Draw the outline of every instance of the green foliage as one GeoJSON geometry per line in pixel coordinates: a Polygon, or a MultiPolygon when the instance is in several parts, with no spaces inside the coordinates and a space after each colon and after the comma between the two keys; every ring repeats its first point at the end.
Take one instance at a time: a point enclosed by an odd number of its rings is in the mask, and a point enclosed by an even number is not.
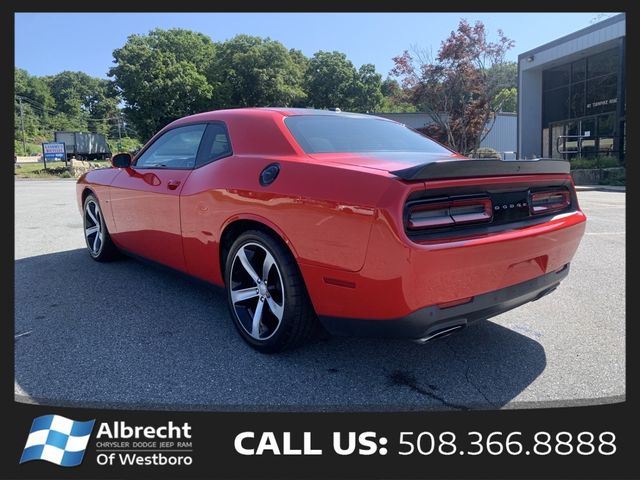
{"type": "Polygon", "coordinates": [[[131,153],[139,150],[142,146],[142,142],[137,139],[129,137],[122,137],[122,139],[114,138],[109,138],[107,142],[111,151],[114,155],[116,153],[127,152],[131,153]]]}
{"type": "Polygon", "coordinates": [[[499,112],[505,112],[516,113],[517,103],[517,89],[514,87],[501,89],[493,100],[492,104],[494,111],[499,112]]]}
{"type": "Polygon", "coordinates": [[[40,153],[40,142],[53,140],[53,131],[85,131],[103,134],[108,138],[112,151],[135,150],[163,126],[180,117],[214,109],[256,106],[280,106],[330,108],[338,107],[345,111],[373,112],[378,111],[410,112],[417,110],[396,80],[387,79],[384,83],[372,64],[364,64],[358,70],[344,53],[319,51],[309,59],[300,50],[287,48],[278,41],[249,35],[240,35],[216,44],[207,35],[183,29],[155,29],[144,35],[130,35],[123,47],[113,50],[114,65],[108,72],[109,80],[92,77],[82,72],[63,71],[58,74],[44,77],[31,76],[24,70],[15,68],[14,79],[16,96],[14,133],[16,154],[40,153]],[[21,119],[24,123],[24,137],[29,146],[23,152],[21,119]],[[122,136],[121,142],[112,140],[122,136]]]}
{"type": "Polygon", "coordinates": [[[42,153],[42,148],[41,144],[30,142],[26,142],[26,152],[23,147],[23,143],[21,139],[14,139],[14,149],[15,155],[20,156],[25,156],[36,155],[42,153]]]}
{"type": "Polygon", "coordinates": [[[354,105],[352,98],[353,86],[357,77],[357,72],[352,62],[348,60],[345,54],[337,51],[331,52],[320,51],[315,53],[309,62],[305,85],[308,96],[308,105],[318,108],[340,108],[344,110],[352,110],[354,105]]]}
{"type": "Polygon", "coordinates": [[[620,186],[626,186],[626,169],[621,169],[614,171],[604,171],[608,174],[603,175],[599,183],[605,185],[620,186]]]}
{"type": "Polygon", "coordinates": [[[215,59],[211,66],[209,77],[213,85],[218,85],[216,98],[218,106],[222,108],[273,106],[291,106],[301,104],[305,97],[302,85],[306,62],[301,52],[293,50],[289,52],[279,41],[247,35],[239,35],[219,45],[215,59]]]}
{"type": "Polygon", "coordinates": [[[357,77],[353,89],[353,99],[355,110],[361,112],[373,112],[377,110],[382,101],[383,97],[381,90],[381,75],[376,73],[374,64],[363,64],[358,71],[357,77]]]}
{"type": "Polygon", "coordinates": [[[388,96],[384,96],[381,102],[379,107],[376,111],[380,113],[412,113],[417,112],[416,106],[411,103],[405,101],[399,100],[395,97],[388,96]]]}
{"type": "Polygon", "coordinates": [[[355,111],[364,112],[375,111],[382,102],[381,81],[381,76],[375,72],[375,67],[370,64],[363,64],[358,71],[351,61],[347,59],[346,54],[336,51],[332,52],[318,51],[309,61],[305,83],[308,99],[308,105],[317,108],[339,108],[345,111],[355,111]]]}
{"type": "Polygon", "coordinates": [[[597,169],[618,167],[622,166],[620,162],[616,157],[610,156],[598,156],[594,157],[576,157],[570,160],[570,166],[572,170],[583,169],[597,169]]]}
{"type": "Polygon", "coordinates": [[[401,90],[400,85],[397,80],[388,77],[381,83],[381,92],[384,97],[389,97],[397,95],[401,90]]]}
{"type": "Polygon", "coordinates": [[[397,80],[387,77],[381,84],[380,90],[383,97],[378,107],[377,112],[384,113],[407,113],[416,112],[417,110],[416,106],[410,101],[410,97],[404,89],[403,90],[397,80]]]}
{"type": "MultiPolygon", "coordinates": [[[[42,78],[31,76],[25,70],[16,68],[14,71],[14,78],[15,92],[16,96],[22,97],[22,111],[26,138],[30,138],[45,135],[50,125],[49,118],[49,109],[55,108],[55,101],[52,96],[46,83],[42,78]]],[[[14,129],[16,134],[15,138],[21,138],[21,119],[20,100],[15,97],[14,104],[15,120],[14,129]]]]}
{"type": "Polygon", "coordinates": [[[47,168],[45,171],[43,162],[39,162],[37,163],[24,163],[15,165],[14,171],[14,175],[23,178],[43,178],[55,176],[60,176],[63,172],[68,171],[68,169],[64,162],[47,162],[47,168]]]}
{"type": "Polygon", "coordinates": [[[16,152],[23,154],[21,117],[24,121],[24,129],[26,142],[37,143],[53,140],[53,131],[69,130],[76,131],[87,131],[108,135],[114,123],[113,119],[118,113],[119,98],[110,81],[89,76],[81,72],[73,72],[65,71],[52,76],[42,77],[31,76],[24,69],[14,69],[15,94],[14,107],[15,112],[14,137],[20,144],[16,144],[16,152]]]}
{"type": "Polygon", "coordinates": [[[518,74],[517,63],[505,61],[492,65],[487,71],[487,82],[490,83],[493,88],[498,91],[504,88],[517,88],[517,78],[518,74]]]}
{"type": "Polygon", "coordinates": [[[111,127],[110,120],[114,118],[118,112],[119,100],[110,81],[93,77],[81,72],[64,71],[54,76],[44,77],[55,103],[57,113],[51,121],[58,130],[72,130],[89,131],[107,135],[111,127]]]}
{"type": "Polygon", "coordinates": [[[430,134],[458,152],[467,153],[475,151],[487,133],[487,124],[495,117],[496,109],[501,107],[504,101],[494,102],[501,90],[515,87],[513,77],[514,65],[505,61],[506,53],[514,46],[514,42],[508,38],[498,29],[496,41],[490,41],[483,23],[479,21],[472,25],[465,20],[461,20],[456,30],[451,32],[448,38],[443,41],[435,57],[419,52],[412,54],[407,51],[393,59],[395,64],[391,74],[401,79],[403,88],[411,93],[413,103],[429,114],[433,122],[430,134]]]}
{"type": "Polygon", "coordinates": [[[126,102],[125,114],[143,139],[151,137],[157,130],[176,119],[193,113],[212,109],[214,88],[207,78],[215,53],[215,45],[210,38],[202,34],[182,29],[165,30],[157,29],[146,35],[130,35],[124,47],[114,50],[113,54],[116,65],[109,70],[109,76],[113,77],[116,90],[126,102]]]}

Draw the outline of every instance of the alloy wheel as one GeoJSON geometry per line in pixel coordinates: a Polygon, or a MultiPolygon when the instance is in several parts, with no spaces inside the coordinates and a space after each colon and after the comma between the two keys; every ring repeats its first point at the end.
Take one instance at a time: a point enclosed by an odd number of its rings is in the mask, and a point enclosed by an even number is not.
{"type": "Polygon", "coordinates": [[[92,256],[99,256],[103,244],[103,237],[102,218],[100,208],[96,202],[90,199],[85,206],[85,216],[84,220],[85,236],[86,242],[92,256]]]}
{"type": "Polygon", "coordinates": [[[262,341],[267,339],[275,334],[283,319],[285,303],[284,286],[281,274],[274,256],[263,246],[254,242],[248,242],[241,246],[235,254],[231,268],[231,276],[230,295],[233,308],[241,326],[252,338],[262,341]]]}

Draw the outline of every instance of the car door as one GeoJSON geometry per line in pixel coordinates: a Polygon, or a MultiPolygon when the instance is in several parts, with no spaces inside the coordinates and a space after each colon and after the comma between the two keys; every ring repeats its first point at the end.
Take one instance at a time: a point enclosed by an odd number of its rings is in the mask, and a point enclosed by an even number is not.
{"type": "Polygon", "coordinates": [[[193,170],[206,124],[192,124],[171,129],[159,137],[137,157],[133,166],[122,170],[111,185],[111,204],[115,226],[115,232],[112,236],[117,245],[130,252],[182,271],[186,271],[181,232],[180,211],[180,194],[187,179],[193,170]]]}

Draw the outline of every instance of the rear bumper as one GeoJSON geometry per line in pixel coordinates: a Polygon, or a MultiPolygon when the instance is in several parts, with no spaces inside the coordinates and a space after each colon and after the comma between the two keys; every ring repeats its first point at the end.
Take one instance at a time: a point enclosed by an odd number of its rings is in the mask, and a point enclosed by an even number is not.
{"type": "Polygon", "coordinates": [[[350,335],[393,338],[426,339],[441,332],[461,327],[478,320],[490,318],[529,302],[534,301],[553,291],[569,273],[569,263],[558,271],[549,273],[521,283],[473,297],[468,303],[442,309],[436,305],[422,308],[401,318],[382,320],[374,320],[320,316],[321,322],[328,331],[337,335],[350,335]]]}

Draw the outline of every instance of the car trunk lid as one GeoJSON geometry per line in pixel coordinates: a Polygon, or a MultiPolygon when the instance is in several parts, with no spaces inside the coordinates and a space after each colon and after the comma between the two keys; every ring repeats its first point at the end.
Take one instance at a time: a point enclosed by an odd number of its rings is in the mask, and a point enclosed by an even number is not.
{"type": "Polygon", "coordinates": [[[310,155],[315,159],[330,163],[367,168],[387,172],[405,181],[417,181],[436,180],[454,178],[487,177],[510,175],[545,174],[569,174],[569,162],[555,159],[508,160],[490,159],[471,159],[454,153],[450,155],[416,152],[367,152],[363,153],[318,154],[310,155]]]}

